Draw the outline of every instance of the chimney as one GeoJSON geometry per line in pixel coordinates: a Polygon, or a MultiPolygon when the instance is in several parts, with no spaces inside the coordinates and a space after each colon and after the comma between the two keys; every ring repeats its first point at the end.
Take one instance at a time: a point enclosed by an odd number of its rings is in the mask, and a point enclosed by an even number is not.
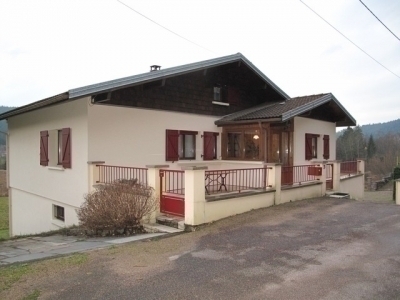
{"type": "Polygon", "coordinates": [[[150,68],[150,72],[156,71],[161,69],[161,66],[157,65],[151,65],[150,68]]]}

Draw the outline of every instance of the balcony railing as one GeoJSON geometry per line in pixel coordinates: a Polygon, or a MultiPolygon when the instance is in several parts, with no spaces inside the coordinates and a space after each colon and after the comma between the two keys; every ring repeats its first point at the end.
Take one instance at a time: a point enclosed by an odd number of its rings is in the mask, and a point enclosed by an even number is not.
{"type": "Polygon", "coordinates": [[[267,174],[268,168],[250,168],[248,169],[237,169],[217,170],[213,170],[205,171],[205,190],[207,195],[221,193],[238,192],[238,193],[242,192],[246,190],[257,190],[264,189],[268,186],[267,179],[268,178],[267,174]]]}
{"type": "Polygon", "coordinates": [[[160,194],[164,194],[167,193],[169,194],[184,195],[185,187],[185,172],[182,170],[177,170],[161,169],[159,175],[160,173],[160,190],[161,188],[160,194]]]}
{"type": "Polygon", "coordinates": [[[341,162],[340,165],[340,174],[343,175],[349,175],[349,176],[358,174],[358,162],[356,161],[348,161],[344,162],[341,162]]]}
{"type": "Polygon", "coordinates": [[[296,185],[300,185],[304,183],[320,180],[318,178],[318,169],[319,171],[318,165],[300,165],[298,166],[282,166],[282,170],[281,183],[282,186],[296,185]]]}
{"type": "Polygon", "coordinates": [[[121,181],[126,180],[137,180],[137,182],[147,185],[147,168],[125,167],[120,166],[102,165],[95,165],[98,169],[98,175],[99,173],[98,179],[95,183],[100,183],[107,184],[115,182],[119,180],[121,181]]]}

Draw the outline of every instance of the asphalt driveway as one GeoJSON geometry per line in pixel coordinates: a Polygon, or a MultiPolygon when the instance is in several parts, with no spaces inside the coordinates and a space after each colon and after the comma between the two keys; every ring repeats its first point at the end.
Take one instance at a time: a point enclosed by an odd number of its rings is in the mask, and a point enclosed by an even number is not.
{"type": "Polygon", "coordinates": [[[154,241],[144,242],[91,252],[87,263],[78,267],[55,271],[37,276],[28,277],[5,292],[0,297],[13,297],[26,294],[34,288],[40,291],[42,299],[400,299],[400,207],[390,203],[374,203],[340,199],[322,198],[295,202],[256,211],[223,220],[197,231],[154,241]]]}

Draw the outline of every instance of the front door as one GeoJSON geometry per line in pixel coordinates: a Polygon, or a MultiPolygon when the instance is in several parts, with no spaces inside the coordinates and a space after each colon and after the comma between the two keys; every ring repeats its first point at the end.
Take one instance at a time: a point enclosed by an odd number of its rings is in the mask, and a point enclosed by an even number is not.
{"type": "Polygon", "coordinates": [[[270,146],[271,144],[268,160],[268,162],[273,162],[282,163],[282,175],[281,179],[282,181],[282,185],[288,185],[293,183],[293,133],[294,132],[276,129],[272,131],[270,142],[270,146]]]}

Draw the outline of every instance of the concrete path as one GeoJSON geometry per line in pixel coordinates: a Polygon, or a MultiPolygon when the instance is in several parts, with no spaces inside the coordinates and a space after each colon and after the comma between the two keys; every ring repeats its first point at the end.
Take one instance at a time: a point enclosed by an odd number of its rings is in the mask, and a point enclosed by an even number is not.
{"type": "Polygon", "coordinates": [[[149,239],[168,234],[182,232],[182,230],[156,224],[145,226],[150,233],[126,237],[111,237],[89,238],[84,238],[73,236],[54,235],[44,237],[36,236],[0,242],[0,266],[14,263],[31,261],[41,259],[74,253],[109,247],[116,244],[120,244],[149,239]]]}

